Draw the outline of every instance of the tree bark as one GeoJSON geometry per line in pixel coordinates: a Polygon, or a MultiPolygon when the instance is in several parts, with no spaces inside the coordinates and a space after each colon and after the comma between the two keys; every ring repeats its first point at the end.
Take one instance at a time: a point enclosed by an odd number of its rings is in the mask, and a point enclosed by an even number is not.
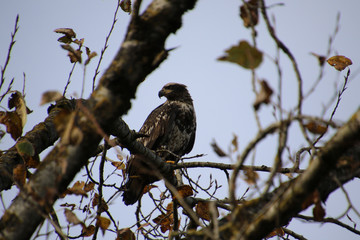
{"type": "MultiPolygon", "coordinates": [[[[74,110],[76,106],[76,102],[67,100],[59,100],[56,104],[51,106],[48,110],[49,114],[47,118],[42,122],[36,125],[32,130],[27,133],[22,137],[18,139],[18,143],[20,141],[25,140],[31,143],[35,151],[36,155],[40,153],[50,146],[52,146],[59,137],[58,133],[53,122],[56,117],[62,110],[67,109],[70,111],[74,110]]],[[[18,153],[15,145],[2,154],[0,158],[0,191],[10,189],[13,183],[13,169],[19,164],[24,164],[22,157],[18,153]]]]}

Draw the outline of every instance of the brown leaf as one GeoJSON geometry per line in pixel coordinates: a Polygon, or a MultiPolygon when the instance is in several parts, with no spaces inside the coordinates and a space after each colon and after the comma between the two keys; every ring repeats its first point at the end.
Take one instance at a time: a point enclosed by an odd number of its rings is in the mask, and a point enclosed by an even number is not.
{"type": "Polygon", "coordinates": [[[43,105],[47,103],[57,101],[63,98],[62,94],[60,92],[56,91],[47,91],[43,93],[41,98],[40,105],[43,105]]]}
{"type": "Polygon", "coordinates": [[[86,236],[84,237],[92,236],[95,232],[95,226],[93,225],[89,225],[87,228],[85,224],[84,224],[82,229],[81,236],[86,236]]]}
{"type": "Polygon", "coordinates": [[[279,227],[281,228],[277,228],[267,235],[265,239],[266,239],[276,236],[284,236],[285,234],[284,230],[282,229],[284,228],[279,227]]]}
{"type": "Polygon", "coordinates": [[[247,69],[254,69],[258,67],[261,63],[263,58],[263,56],[262,52],[257,49],[253,47],[246,41],[241,41],[237,46],[233,46],[225,52],[228,54],[218,58],[218,60],[222,61],[226,61],[230,62],[235,63],[247,69]]]}
{"type": "Polygon", "coordinates": [[[100,205],[99,203],[99,196],[96,192],[95,194],[92,201],[92,207],[95,208],[97,206],[100,212],[103,212],[108,210],[108,206],[104,199],[102,197],[100,205]]]}
{"type": "Polygon", "coordinates": [[[13,170],[13,176],[14,182],[16,182],[19,186],[23,186],[25,184],[26,178],[26,169],[24,165],[25,164],[17,164],[13,170]]]}
{"type": "Polygon", "coordinates": [[[111,223],[109,219],[104,217],[98,216],[97,218],[96,225],[100,227],[102,229],[103,235],[105,231],[106,230],[107,230],[110,225],[110,223],[111,223]]]}
{"type": "Polygon", "coordinates": [[[236,134],[233,134],[233,138],[231,142],[231,144],[233,147],[233,152],[236,152],[238,149],[238,139],[236,134]]]}
{"type": "Polygon", "coordinates": [[[171,227],[173,223],[173,218],[172,214],[168,215],[169,214],[162,214],[153,219],[153,222],[159,225],[161,225],[160,226],[162,233],[164,233],[168,230],[170,230],[173,228],[171,227]]]}
{"type": "Polygon", "coordinates": [[[59,205],[62,207],[70,207],[72,211],[73,210],[74,210],[76,206],[76,204],[71,204],[66,203],[59,205]]]}
{"type": "Polygon", "coordinates": [[[261,88],[258,94],[257,95],[254,103],[253,106],[255,110],[258,110],[261,104],[268,104],[270,101],[271,96],[273,93],[273,91],[265,80],[261,80],[260,83],[261,88]]]}
{"type": "Polygon", "coordinates": [[[88,65],[90,63],[91,59],[95,57],[96,55],[97,57],[97,53],[95,52],[91,52],[91,51],[88,47],[84,48],[86,49],[86,53],[88,58],[87,59],[84,64],[84,65],[88,65]]]}
{"type": "Polygon", "coordinates": [[[244,167],[244,171],[245,179],[244,179],[249,185],[253,185],[256,184],[256,183],[259,178],[259,177],[258,173],[251,168],[247,167],[244,167]]]}
{"type": "Polygon", "coordinates": [[[72,43],[73,40],[67,36],[63,36],[59,38],[58,37],[57,41],[63,43],[68,44],[72,43]]]}
{"type": "Polygon", "coordinates": [[[327,60],[328,64],[329,64],[335,68],[336,70],[341,71],[343,70],[350,65],[352,65],[352,60],[344,56],[340,55],[336,55],[336,56],[331,57],[327,60]]]}
{"type": "Polygon", "coordinates": [[[15,91],[10,97],[8,103],[9,110],[10,109],[15,108],[15,110],[11,112],[0,112],[0,123],[6,125],[7,130],[6,131],[11,134],[11,137],[15,140],[22,135],[22,130],[27,120],[27,114],[32,111],[30,111],[26,106],[25,101],[21,93],[17,91],[15,91]]]}
{"type": "Polygon", "coordinates": [[[121,9],[125,12],[129,13],[130,15],[131,11],[131,0],[121,0],[120,5],[121,9]]]}
{"type": "Polygon", "coordinates": [[[95,193],[95,195],[92,200],[92,207],[95,208],[99,203],[99,197],[97,193],[95,193]]]}
{"type": "Polygon", "coordinates": [[[68,28],[57,28],[59,29],[55,29],[54,32],[58,33],[63,34],[69,38],[76,38],[76,33],[72,30],[74,29],[68,28]]]}
{"type": "Polygon", "coordinates": [[[213,142],[212,141],[211,146],[214,151],[219,157],[224,157],[228,155],[219,147],[215,141],[214,139],[213,142]]]}
{"type": "Polygon", "coordinates": [[[88,192],[93,190],[95,185],[96,184],[92,182],[88,182],[90,183],[85,184],[84,188],[83,188],[85,192],[88,192]]]}
{"type": "Polygon", "coordinates": [[[70,45],[66,44],[64,44],[60,46],[62,47],[62,48],[68,51],[68,55],[70,59],[71,64],[72,63],[77,62],[81,63],[82,62],[82,58],[81,57],[82,51],[73,49],[70,45]]]}
{"type": "MultiPolygon", "coordinates": [[[[196,212],[199,217],[207,221],[210,221],[211,219],[211,212],[209,207],[210,203],[210,202],[203,201],[199,201],[195,207],[196,212]]],[[[215,214],[217,218],[219,216],[219,212],[218,212],[217,208],[215,208],[216,210],[215,214]]]]}
{"type": "Polygon", "coordinates": [[[315,122],[316,121],[311,121],[306,124],[305,125],[306,129],[308,129],[311,133],[318,134],[324,134],[327,130],[327,126],[323,124],[315,122]]]}
{"type": "Polygon", "coordinates": [[[70,223],[75,224],[73,225],[83,224],[72,211],[66,208],[65,207],[64,212],[65,216],[67,221],[70,223]]]}
{"type": "Polygon", "coordinates": [[[117,235],[117,236],[116,240],[134,240],[136,239],[134,233],[129,229],[131,228],[125,228],[118,230],[117,235]]]}
{"type": "Polygon", "coordinates": [[[125,166],[124,162],[118,161],[112,161],[111,164],[119,170],[121,170],[125,169],[126,166],[125,166]]]}
{"type": "Polygon", "coordinates": [[[192,186],[187,185],[183,185],[178,187],[177,186],[177,190],[181,197],[184,198],[188,197],[193,195],[193,191],[191,187],[192,186]]]}
{"type": "Polygon", "coordinates": [[[67,189],[66,193],[69,194],[79,195],[87,197],[87,194],[85,190],[84,191],[85,182],[83,181],[77,181],[77,183],[76,181],[72,187],[67,189]]]}
{"type": "Polygon", "coordinates": [[[318,201],[315,203],[315,207],[313,208],[313,212],[314,220],[317,221],[322,221],[324,218],[326,214],[325,210],[322,206],[320,201],[318,201]]]}
{"type": "Polygon", "coordinates": [[[81,40],[75,39],[73,42],[81,47],[82,46],[84,42],[84,38],[79,39],[81,40]]]}
{"type": "Polygon", "coordinates": [[[173,212],[173,202],[171,202],[167,205],[166,210],[169,215],[170,214],[173,212]]]}
{"type": "Polygon", "coordinates": [[[13,139],[15,140],[22,135],[22,122],[19,116],[16,112],[0,112],[0,123],[5,125],[6,127],[6,132],[10,134],[13,139]]]}
{"type": "Polygon", "coordinates": [[[256,26],[258,22],[258,0],[252,0],[243,3],[245,4],[240,7],[240,17],[243,19],[244,25],[247,29],[248,28],[252,26],[256,26]]]}
{"type": "Polygon", "coordinates": [[[308,196],[302,204],[302,210],[304,210],[313,204],[320,201],[319,193],[318,190],[316,190],[308,196]]]}
{"type": "Polygon", "coordinates": [[[158,188],[158,186],[156,185],[146,185],[143,190],[143,194],[145,194],[149,192],[152,188],[158,188]]]}

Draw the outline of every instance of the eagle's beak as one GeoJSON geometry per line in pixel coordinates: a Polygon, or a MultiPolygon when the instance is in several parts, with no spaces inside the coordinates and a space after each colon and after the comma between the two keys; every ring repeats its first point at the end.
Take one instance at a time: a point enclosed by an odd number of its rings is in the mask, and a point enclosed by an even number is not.
{"type": "Polygon", "coordinates": [[[168,95],[171,91],[172,90],[164,89],[164,88],[160,90],[158,94],[159,98],[162,98],[160,97],[164,96],[168,95]]]}

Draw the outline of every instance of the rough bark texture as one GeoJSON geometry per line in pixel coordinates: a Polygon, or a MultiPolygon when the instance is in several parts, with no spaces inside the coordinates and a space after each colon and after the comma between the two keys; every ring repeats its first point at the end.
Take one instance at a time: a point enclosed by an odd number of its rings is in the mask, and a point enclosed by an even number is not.
{"type": "MultiPolygon", "coordinates": [[[[194,8],[195,0],[175,0],[171,1],[161,0],[154,0],[141,16],[133,16],[126,37],[119,51],[110,66],[100,80],[99,86],[87,101],[89,110],[102,130],[108,133],[113,122],[120,116],[126,113],[131,108],[130,99],[134,98],[137,87],[145,78],[151,72],[166,58],[167,52],[164,48],[166,38],[180,28],[182,15],[188,10],[194,8]]],[[[84,111],[80,111],[75,125],[82,131],[82,142],[74,144],[64,144],[61,140],[48,155],[5,213],[0,221],[0,238],[7,239],[29,239],[49,211],[61,192],[63,192],[74,177],[86,163],[88,159],[94,152],[103,136],[99,135],[99,129],[84,111]]]]}
{"type": "MultiPolygon", "coordinates": [[[[74,110],[76,101],[60,100],[56,105],[49,108],[49,114],[47,118],[42,122],[38,124],[30,131],[23,136],[18,141],[26,140],[31,143],[35,151],[35,154],[39,154],[54,143],[59,137],[58,133],[55,128],[53,120],[61,111],[65,109],[74,110]]],[[[2,154],[0,158],[0,191],[10,189],[13,183],[13,169],[19,164],[24,164],[24,161],[18,153],[15,145],[2,154]]]]}

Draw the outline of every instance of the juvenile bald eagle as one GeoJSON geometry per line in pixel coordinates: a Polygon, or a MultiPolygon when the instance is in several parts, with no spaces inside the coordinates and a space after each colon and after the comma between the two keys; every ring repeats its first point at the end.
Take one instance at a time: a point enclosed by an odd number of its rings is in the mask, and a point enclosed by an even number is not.
{"type": "MultiPolygon", "coordinates": [[[[164,160],[177,161],[179,156],[180,157],[188,153],[192,150],[194,144],[196,127],[196,118],[192,99],[185,85],[176,83],[168,83],[158,93],[159,97],[165,96],[168,100],[152,111],[145,121],[139,132],[145,136],[138,139],[144,146],[152,150],[164,160]]],[[[128,179],[124,186],[123,200],[126,205],[134,204],[141,196],[145,186],[159,180],[157,172],[151,167],[151,163],[141,155],[131,155],[127,165],[126,171],[128,179]]]]}

